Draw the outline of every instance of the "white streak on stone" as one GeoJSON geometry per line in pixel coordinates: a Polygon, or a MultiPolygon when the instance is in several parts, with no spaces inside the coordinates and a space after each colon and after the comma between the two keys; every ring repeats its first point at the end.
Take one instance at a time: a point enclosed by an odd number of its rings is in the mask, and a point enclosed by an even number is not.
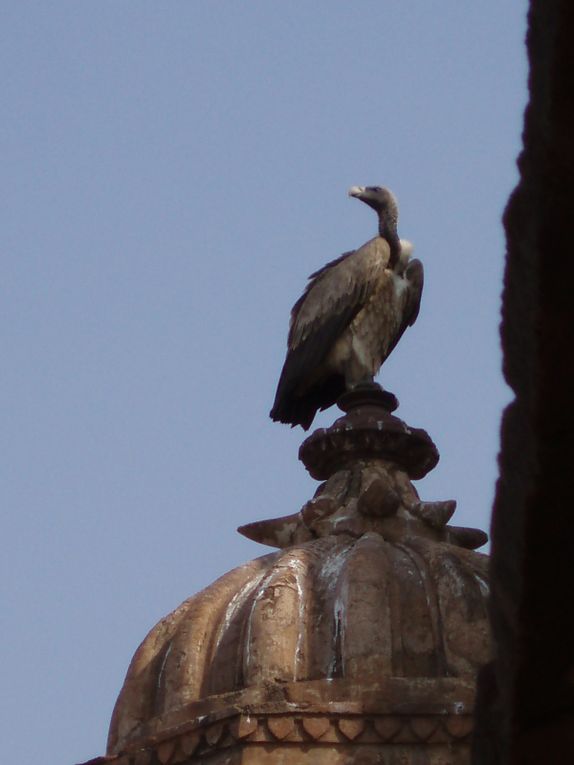
{"type": "Polygon", "coordinates": [[[249,580],[232,598],[228,604],[223,618],[219,624],[215,638],[213,651],[212,655],[215,655],[220,643],[228,629],[236,613],[243,604],[248,596],[257,586],[266,572],[260,572],[254,580],[249,580]]]}
{"type": "Polygon", "coordinates": [[[304,589],[302,585],[302,580],[306,572],[305,568],[301,565],[302,561],[295,561],[298,565],[294,568],[299,569],[294,571],[298,597],[298,631],[294,661],[293,678],[296,682],[298,678],[298,671],[301,661],[304,657],[303,651],[303,647],[305,620],[305,610],[306,604],[304,594],[304,589]]]}
{"type": "Polygon", "coordinates": [[[488,596],[489,592],[489,587],[487,581],[482,577],[475,571],[474,576],[479,585],[480,591],[483,596],[488,596]]]}
{"type": "MultiPolygon", "coordinates": [[[[330,590],[336,590],[338,586],[341,572],[345,564],[349,546],[345,545],[342,549],[337,550],[336,553],[330,556],[322,568],[321,577],[324,581],[328,581],[330,590]]],[[[333,655],[331,663],[327,671],[327,679],[333,678],[337,663],[337,636],[341,637],[342,626],[344,620],[345,602],[340,591],[334,599],[333,606],[334,629],[333,636],[333,655]]]]}
{"type": "Polygon", "coordinates": [[[265,595],[266,588],[269,582],[275,573],[275,568],[271,568],[271,570],[265,575],[259,578],[257,582],[258,591],[253,600],[247,619],[247,630],[244,648],[243,664],[244,674],[247,675],[249,667],[251,661],[250,648],[252,640],[252,631],[253,615],[258,603],[265,595]]]}
{"type": "Polygon", "coordinates": [[[172,648],[172,643],[170,642],[168,646],[164,656],[162,662],[158,675],[157,682],[157,689],[159,690],[161,686],[163,678],[165,668],[167,660],[171,652],[172,648]]]}

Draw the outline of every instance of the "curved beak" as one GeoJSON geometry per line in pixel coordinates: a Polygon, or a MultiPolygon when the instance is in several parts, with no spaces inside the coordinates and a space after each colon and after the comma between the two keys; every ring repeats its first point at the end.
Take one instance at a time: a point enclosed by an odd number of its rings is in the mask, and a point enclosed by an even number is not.
{"type": "Polygon", "coordinates": [[[348,191],[348,196],[357,198],[361,198],[361,197],[365,190],[365,187],[359,186],[352,186],[348,191]]]}

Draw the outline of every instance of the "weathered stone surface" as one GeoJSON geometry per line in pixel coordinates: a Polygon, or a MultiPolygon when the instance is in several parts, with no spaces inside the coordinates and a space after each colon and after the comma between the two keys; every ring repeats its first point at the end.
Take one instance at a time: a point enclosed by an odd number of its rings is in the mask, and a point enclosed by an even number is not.
{"type": "Polygon", "coordinates": [[[475,549],[484,545],[488,540],[488,536],[483,530],[465,527],[446,526],[446,530],[449,535],[449,541],[459,545],[468,549],[475,549]]]}
{"type": "Polygon", "coordinates": [[[156,749],[156,754],[159,761],[162,765],[167,765],[172,759],[175,753],[177,747],[177,743],[175,739],[170,739],[159,744],[156,749]]]}
{"type": "Polygon", "coordinates": [[[108,746],[109,757],[127,757],[130,765],[183,765],[187,763],[314,763],[364,763],[450,765],[468,763],[475,673],[490,657],[486,602],[486,557],[468,549],[483,538],[480,532],[448,526],[454,501],[422,503],[410,478],[439,458],[433,442],[378,407],[363,393],[347,397],[347,412],[331,430],[345,454],[340,466],[332,453],[325,481],[298,514],[257,522],[241,528],[248,537],[279,547],[278,551],[236,568],[179,607],[151,631],[134,656],[112,717],[108,746]]]}
{"type": "MultiPolygon", "coordinates": [[[[109,741],[110,754],[147,742],[179,727],[214,725],[230,706],[236,710],[281,709],[286,703],[307,711],[319,707],[332,713],[391,713],[422,697],[427,709],[432,702],[421,678],[473,678],[477,668],[489,658],[489,645],[485,603],[486,558],[480,554],[417,536],[390,543],[373,531],[356,538],[345,535],[331,535],[259,559],[234,570],[191,599],[153,630],[139,649],[114,712],[109,741]],[[387,678],[382,686],[368,687],[373,678],[387,678]],[[403,677],[409,681],[400,687],[390,680],[403,677]],[[325,678],[320,685],[308,684],[315,678],[325,678]],[[145,656],[151,658],[151,666],[142,664],[145,656]]],[[[448,686],[431,686],[435,713],[449,715],[462,698],[448,695],[448,686]]],[[[225,733],[213,726],[203,744],[213,747],[225,733]]],[[[278,726],[292,726],[292,722],[276,721],[267,726],[269,734],[282,741],[278,726]]],[[[242,733],[230,727],[229,735],[238,741],[242,733]]]]}
{"type": "Polygon", "coordinates": [[[179,749],[184,755],[189,756],[195,751],[200,741],[201,735],[198,731],[192,731],[191,733],[185,734],[179,738],[178,745],[179,743],[179,749]]]}
{"type": "Polygon", "coordinates": [[[456,510],[456,500],[447,500],[445,501],[423,502],[413,506],[412,511],[433,528],[439,530],[444,528],[456,510]]]}

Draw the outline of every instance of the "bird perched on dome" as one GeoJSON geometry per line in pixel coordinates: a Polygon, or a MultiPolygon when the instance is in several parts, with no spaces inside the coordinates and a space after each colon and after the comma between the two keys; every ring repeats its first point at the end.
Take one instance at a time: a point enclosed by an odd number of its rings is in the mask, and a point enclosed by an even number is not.
{"type": "Polygon", "coordinates": [[[407,327],[414,323],[418,315],[423,285],[423,266],[419,260],[411,260],[412,244],[399,238],[397,231],[398,209],[395,197],[387,188],[377,186],[367,187],[353,186],[348,193],[373,208],[379,218],[378,235],[356,250],[345,253],[312,274],[303,294],[292,308],[288,338],[288,349],[270,416],[273,420],[309,428],[318,410],[323,410],[334,404],[342,394],[360,385],[372,383],[382,364],[393,350],[407,327]]]}

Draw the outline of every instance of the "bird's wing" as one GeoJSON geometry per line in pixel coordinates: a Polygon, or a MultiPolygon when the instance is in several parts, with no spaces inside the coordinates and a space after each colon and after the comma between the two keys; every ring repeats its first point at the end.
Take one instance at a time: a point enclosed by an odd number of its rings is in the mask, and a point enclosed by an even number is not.
{"type": "Polygon", "coordinates": [[[365,304],[383,273],[390,257],[390,249],[385,240],[378,238],[369,241],[359,249],[345,254],[313,274],[305,292],[292,309],[287,354],[280,378],[271,417],[276,417],[294,396],[300,395],[317,380],[321,365],[335,342],[365,304]]]}
{"type": "Polygon", "coordinates": [[[385,240],[378,237],[367,243],[357,250],[346,253],[312,274],[304,293],[292,308],[288,344],[289,350],[293,350],[309,342],[324,350],[323,358],[343,330],[353,319],[368,299],[387,266],[390,254],[389,247],[385,240]]]}
{"type": "Polygon", "coordinates": [[[388,357],[399,341],[408,326],[412,326],[418,317],[424,281],[424,271],[422,262],[417,259],[409,261],[404,273],[404,277],[407,282],[407,287],[402,319],[400,327],[388,349],[385,359],[388,357]]]}
{"type": "Polygon", "coordinates": [[[409,284],[406,303],[404,312],[404,316],[409,326],[414,324],[419,314],[422,292],[424,284],[424,271],[422,262],[417,259],[413,259],[407,266],[405,273],[405,278],[409,284]]]}

